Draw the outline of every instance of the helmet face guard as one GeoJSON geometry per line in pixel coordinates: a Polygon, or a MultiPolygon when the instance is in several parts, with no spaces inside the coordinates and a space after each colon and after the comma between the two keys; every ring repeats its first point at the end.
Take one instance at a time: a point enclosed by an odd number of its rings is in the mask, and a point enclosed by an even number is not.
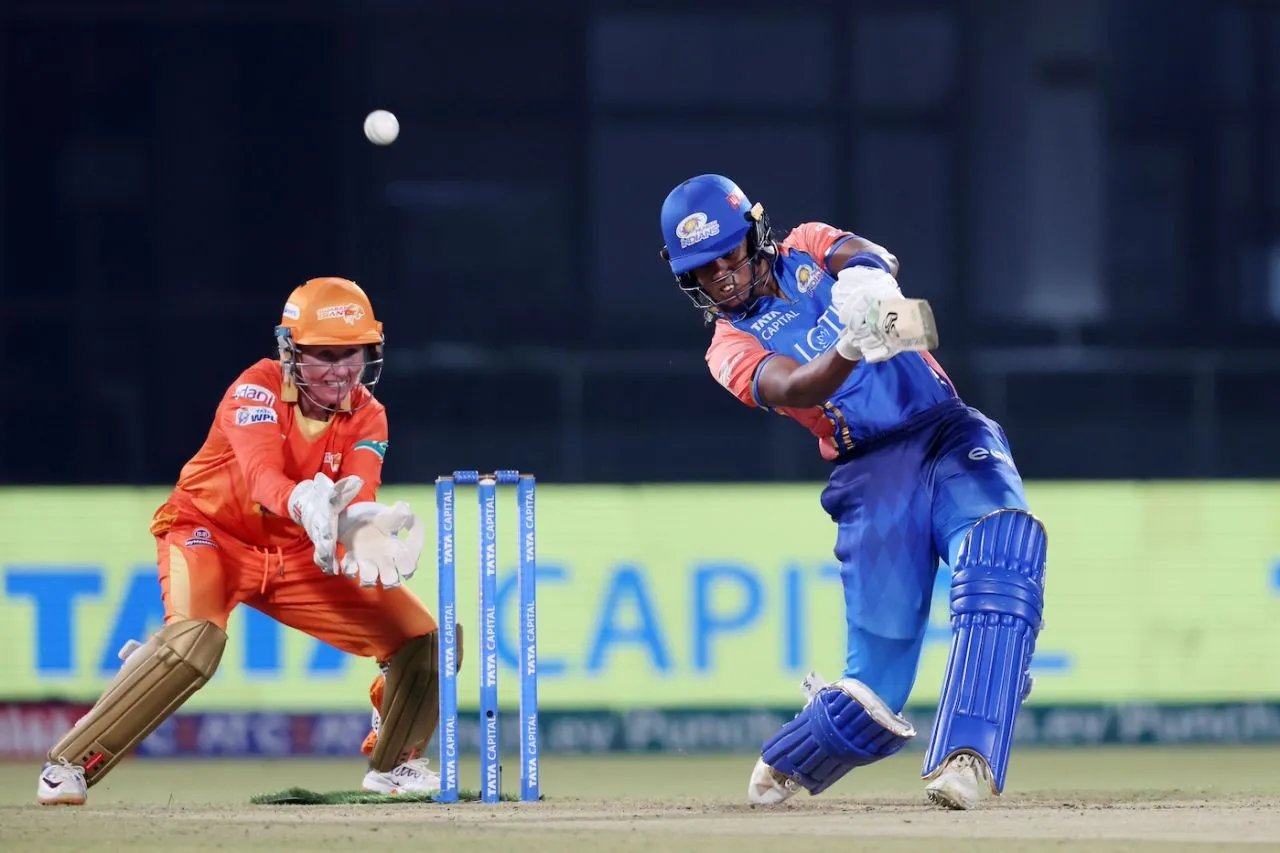
{"type": "MultiPolygon", "coordinates": [[[[382,376],[384,343],[383,326],[374,316],[371,304],[364,292],[355,282],[339,278],[311,279],[293,292],[283,310],[281,322],[274,330],[284,383],[281,398],[288,402],[296,401],[300,393],[311,403],[326,411],[353,411],[349,393],[338,407],[321,403],[309,389],[302,375],[300,358],[303,347],[321,347],[362,348],[364,363],[357,378],[358,383],[371,391],[382,376]]],[[[371,395],[359,407],[366,405],[371,395]]]]}
{"type": "Polygon", "coordinates": [[[701,175],[684,182],[671,191],[662,207],[661,222],[664,236],[669,238],[659,253],[668,264],[679,286],[710,323],[719,316],[737,320],[751,313],[771,275],[772,263],[777,251],[768,217],[761,204],[752,205],[743,192],[729,179],[716,175],[701,175]],[[737,300],[736,294],[723,300],[715,300],[696,280],[695,270],[735,251],[746,240],[747,260],[726,275],[735,275],[744,265],[751,264],[752,279],[742,304],[729,309],[726,303],[737,300]],[[760,269],[762,260],[770,261],[760,269]]]}
{"type": "MultiPolygon", "coordinates": [[[[715,300],[697,280],[693,271],[674,274],[677,284],[680,289],[704,315],[709,322],[721,316],[731,320],[741,319],[751,314],[772,274],[772,262],[776,258],[777,250],[768,218],[761,205],[757,204],[745,215],[751,225],[746,232],[747,256],[743,262],[708,284],[709,287],[727,278],[735,276],[743,267],[750,266],[753,277],[740,305],[730,308],[725,305],[739,297],[735,294],[720,300],[715,300]],[[768,264],[761,268],[761,260],[767,260],[768,264]]],[[[666,261],[671,262],[668,248],[664,246],[659,255],[666,261]]]]}
{"type": "MultiPolygon", "coordinates": [[[[323,346],[327,344],[298,344],[293,340],[292,329],[286,326],[278,326],[275,331],[277,346],[286,388],[292,387],[296,393],[306,397],[311,403],[328,412],[357,411],[369,402],[371,396],[357,406],[352,405],[350,395],[338,406],[327,405],[316,399],[302,375],[300,360],[301,353],[300,346],[323,346]]],[[[384,344],[380,343],[358,345],[363,349],[364,362],[356,381],[371,393],[381,378],[384,361],[384,344]]]]}

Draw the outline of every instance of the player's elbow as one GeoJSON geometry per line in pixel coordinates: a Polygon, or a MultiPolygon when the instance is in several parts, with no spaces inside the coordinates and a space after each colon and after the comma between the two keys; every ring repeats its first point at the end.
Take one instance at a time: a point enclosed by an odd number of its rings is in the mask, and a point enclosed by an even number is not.
{"type": "Polygon", "coordinates": [[[804,383],[792,382],[778,392],[779,401],[773,404],[778,407],[793,408],[808,408],[822,405],[830,395],[821,393],[819,389],[811,387],[804,383]]]}
{"type": "Polygon", "coordinates": [[[832,350],[814,360],[803,365],[789,359],[775,358],[768,364],[769,369],[760,378],[760,397],[773,407],[798,408],[809,408],[824,405],[840,388],[852,372],[854,365],[832,350]]]}
{"type": "Polygon", "coordinates": [[[273,513],[283,516],[287,514],[287,504],[290,487],[294,485],[282,471],[274,471],[271,466],[263,464],[252,464],[244,467],[245,480],[248,486],[250,497],[254,504],[265,508],[273,513]]]}
{"type": "Polygon", "coordinates": [[[771,406],[789,408],[808,408],[824,404],[834,390],[828,387],[829,383],[815,381],[816,377],[808,375],[801,371],[794,371],[767,390],[762,389],[762,396],[766,398],[771,406]]]}

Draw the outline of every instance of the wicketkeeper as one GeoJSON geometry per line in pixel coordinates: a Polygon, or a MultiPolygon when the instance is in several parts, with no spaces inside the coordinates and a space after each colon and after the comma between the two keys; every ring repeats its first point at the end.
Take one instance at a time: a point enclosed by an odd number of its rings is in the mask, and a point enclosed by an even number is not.
{"type": "Polygon", "coordinates": [[[317,277],[292,291],[275,332],[278,358],[261,360],[242,373],[227,389],[203,446],[181,471],[175,488],[152,518],[166,621],[152,637],[123,651],[124,664],[90,712],[51,748],[38,782],[38,802],[45,804],[84,804],[88,790],[214,675],[224,651],[229,614],[241,603],[348,653],[376,660],[383,668],[379,739],[371,754],[363,788],[386,793],[439,790],[439,777],[418,756],[438,724],[436,620],[401,580],[413,575],[423,540],[423,524],[403,501],[389,507],[375,502],[388,441],[387,413],[371,392],[382,371],[384,336],[366,294],[352,280],[317,277]]]}

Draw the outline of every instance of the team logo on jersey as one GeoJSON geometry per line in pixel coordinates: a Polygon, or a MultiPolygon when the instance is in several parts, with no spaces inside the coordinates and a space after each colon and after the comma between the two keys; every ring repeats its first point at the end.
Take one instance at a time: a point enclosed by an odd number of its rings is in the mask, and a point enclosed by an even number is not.
{"type": "Polygon", "coordinates": [[[343,456],[341,452],[326,451],[323,460],[323,465],[329,467],[330,471],[336,474],[340,467],[343,456]]]}
{"type": "Polygon", "coordinates": [[[690,214],[680,221],[676,228],[676,235],[680,240],[680,248],[685,248],[719,234],[720,230],[718,220],[709,220],[704,212],[696,212],[690,214]]]}
{"type": "Polygon", "coordinates": [[[271,391],[259,385],[246,383],[238,385],[233,392],[233,398],[246,400],[266,406],[273,406],[277,398],[271,391]]]}
{"type": "Polygon", "coordinates": [[[819,324],[809,331],[806,337],[806,342],[811,350],[816,354],[826,352],[834,345],[838,336],[834,330],[820,320],[819,324]]]}
{"type": "Polygon", "coordinates": [[[192,536],[184,541],[187,548],[204,547],[218,548],[217,544],[213,539],[209,530],[202,527],[197,527],[192,532],[192,536]]]}
{"type": "Polygon", "coordinates": [[[825,274],[824,272],[809,264],[803,264],[796,270],[796,276],[799,292],[806,295],[812,293],[821,282],[825,274]]]}
{"type": "Polygon", "coordinates": [[[389,442],[385,441],[362,440],[353,444],[353,451],[364,450],[368,450],[374,453],[381,459],[385,457],[389,442]]]}
{"type": "Polygon", "coordinates": [[[349,303],[342,305],[329,306],[317,310],[316,315],[318,320],[341,319],[349,325],[353,325],[365,316],[362,307],[354,303],[349,303]]]}
{"type": "Polygon", "coordinates": [[[284,307],[282,314],[284,319],[291,319],[296,320],[300,318],[300,310],[298,306],[290,302],[287,302],[284,307]]]}
{"type": "Polygon", "coordinates": [[[262,423],[277,423],[277,415],[273,408],[258,406],[241,407],[236,410],[235,422],[237,426],[244,426],[262,423]]]}

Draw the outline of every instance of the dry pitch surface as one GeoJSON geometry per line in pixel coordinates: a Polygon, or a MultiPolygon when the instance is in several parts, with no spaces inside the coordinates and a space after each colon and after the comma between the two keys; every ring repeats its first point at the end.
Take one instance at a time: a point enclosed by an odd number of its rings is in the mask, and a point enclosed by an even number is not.
{"type": "MultiPolygon", "coordinates": [[[[0,764],[0,852],[53,853],[99,849],[144,853],[269,850],[275,853],[430,849],[450,853],[604,853],[608,851],[698,851],[708,853],[794,850],[815,853],[873,850],[894,853],[1065,851],[1280,850],[1280,748],[1021,751],[1015,754],[1007,796],[981,811],[946,814],[924,804],[915,752],[855,772],[818,798],[801,795],[785,806],[766,809],[742,804],[752,756],[621,756],[544,759],[542,804],[258,807],[247,803],[250,795],[297,785],[321,791],[355,789],[362,773],[359,761],[282,761],[128,762],[92,791],[89,807],[40,809],[31,802],[38,767],[0,764]]],[[[513,791],[517,782],[509,772],[504,787],[513,791]]]]}

